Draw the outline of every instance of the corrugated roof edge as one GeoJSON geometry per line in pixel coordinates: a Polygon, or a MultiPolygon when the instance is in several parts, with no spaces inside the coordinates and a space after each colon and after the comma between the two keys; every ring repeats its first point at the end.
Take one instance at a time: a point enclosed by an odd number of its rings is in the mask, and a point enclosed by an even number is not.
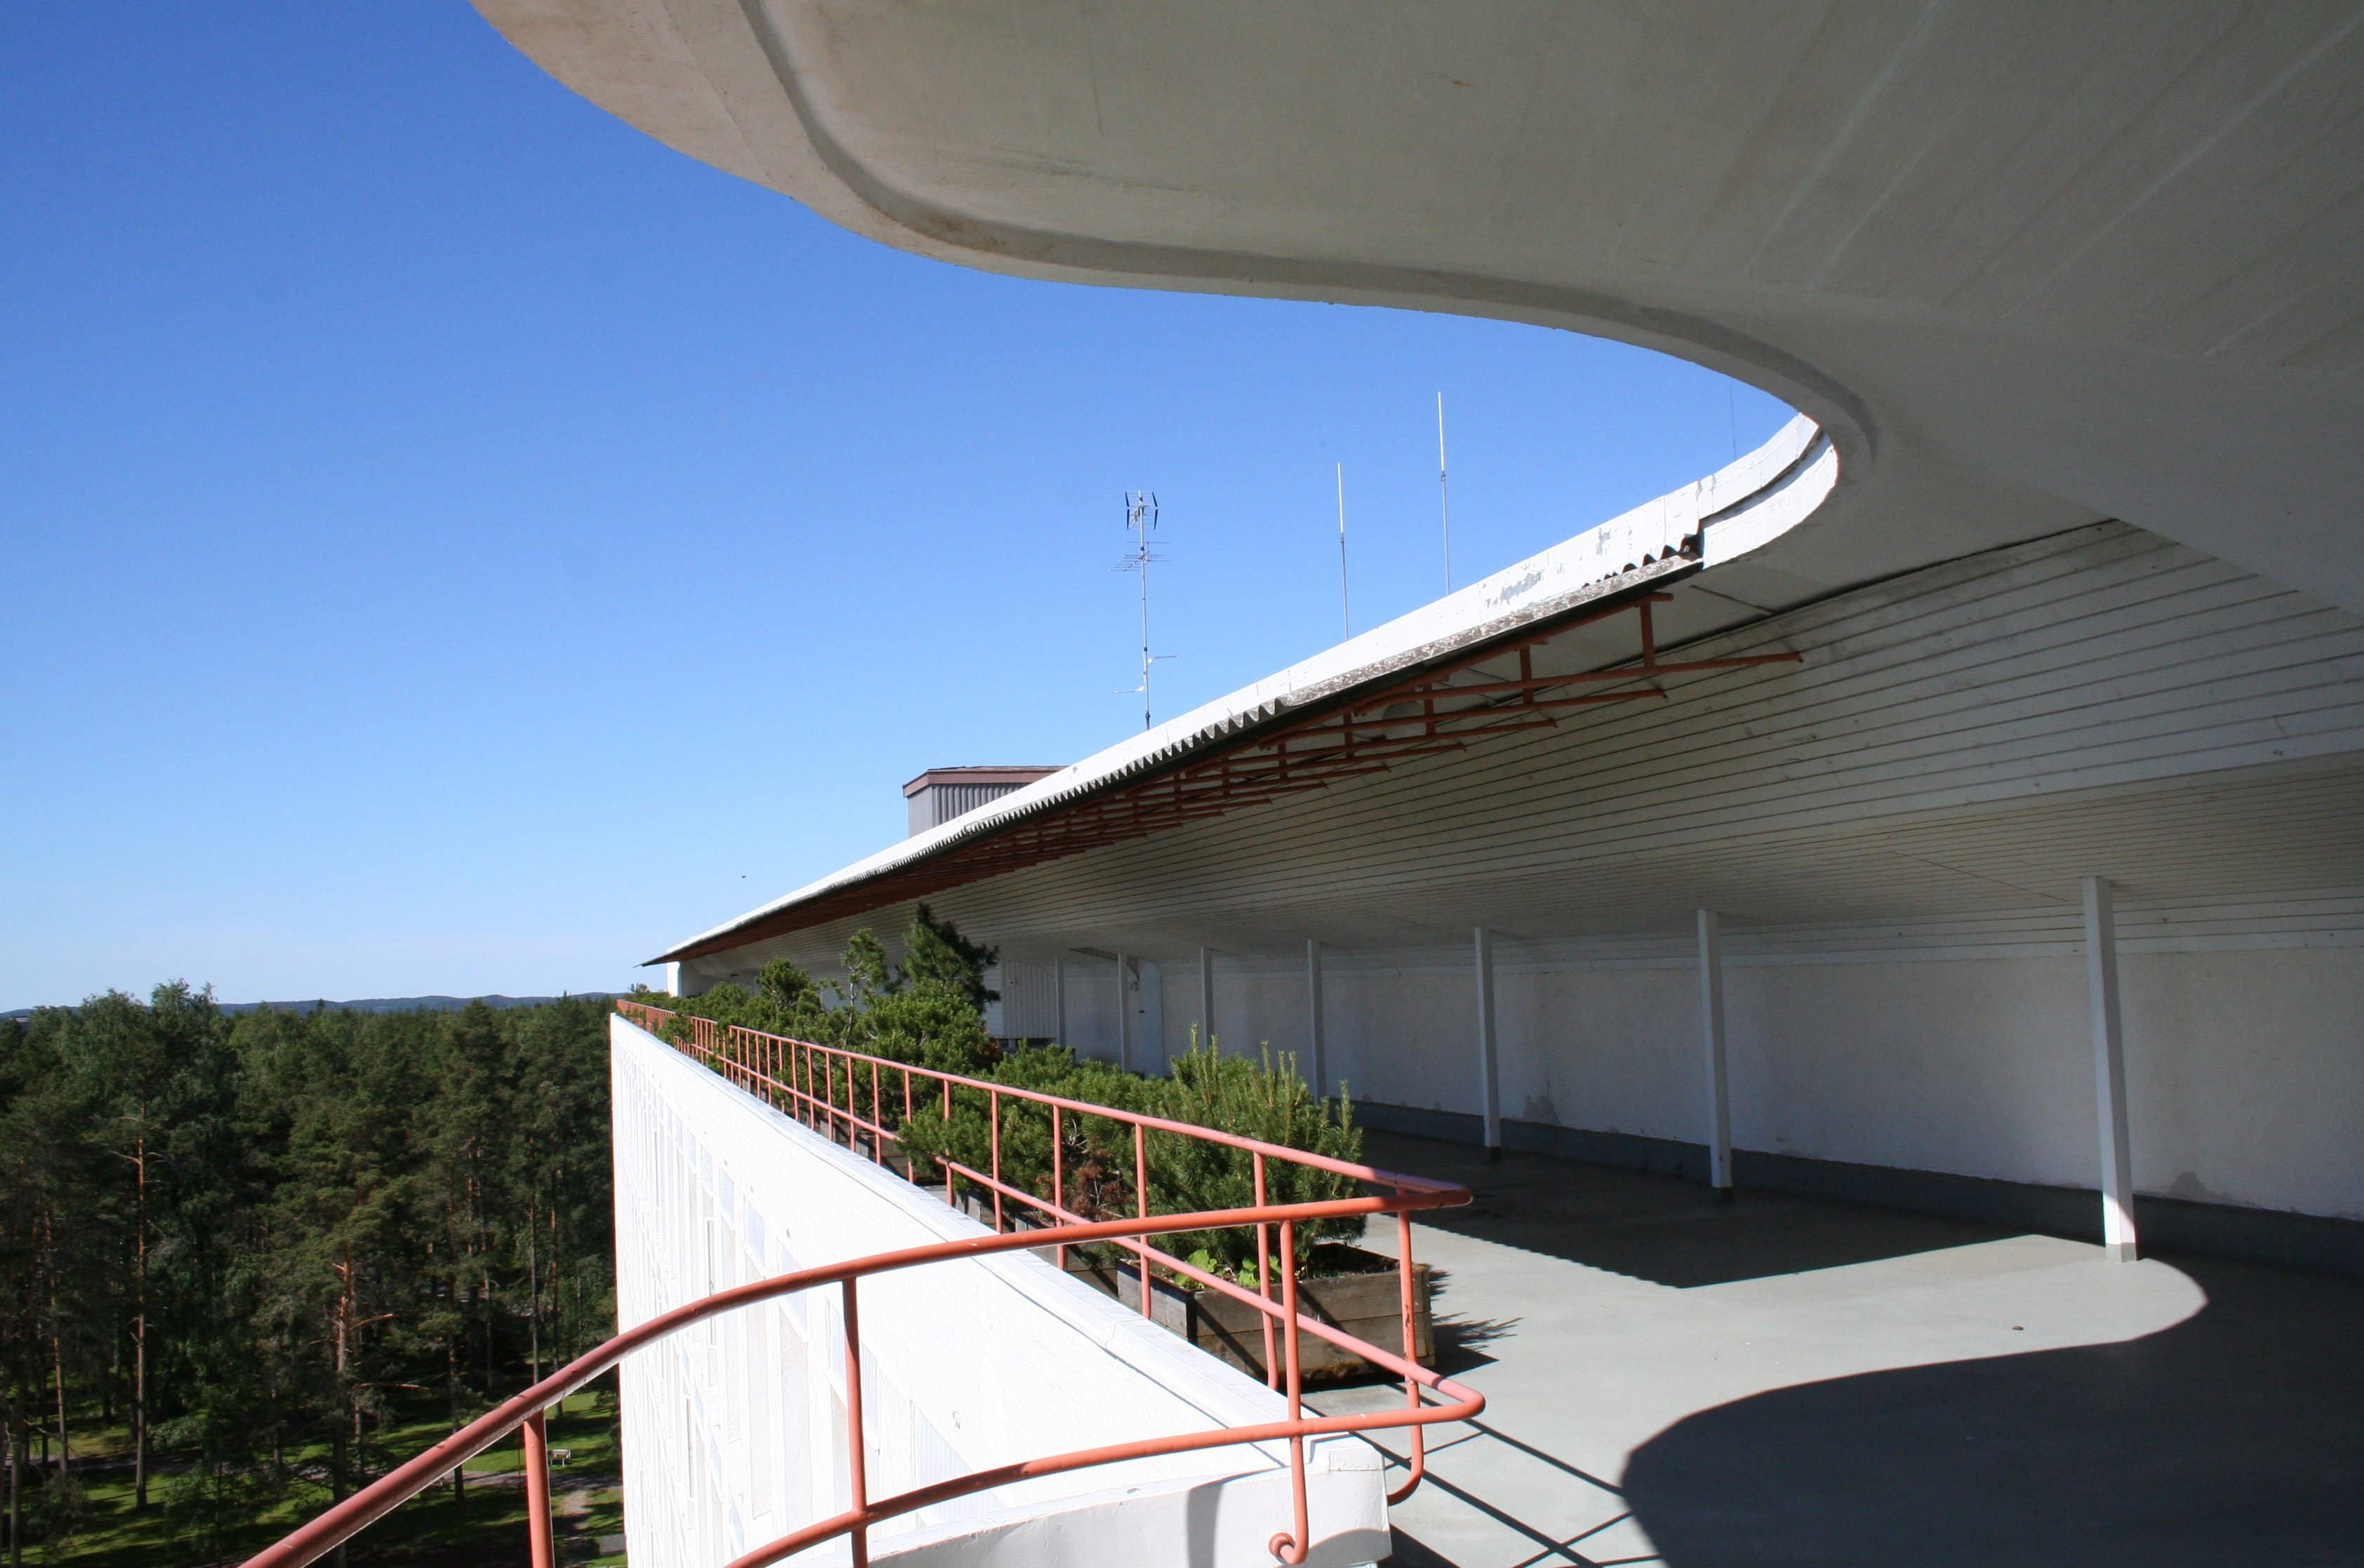
{"type": "Polygon", "coordinates": [[[1480,581],[1086,759],[941,826],[914,836],[667,950],[646,963],[663,963],[808,901],[941,854],[1031,816],[1053,810],[1270,720],[1291,708],[1326,700],[1657,578],[1721,563],[1779,537],[1818,507],[1838,481],[1836,450],[1812,421],[1801,414],[1763,445],[1716,473],[1642,506],[1480,581]],[[1712,528],[1697,560],[1680,557],[1682,540],[1712,528]]]}

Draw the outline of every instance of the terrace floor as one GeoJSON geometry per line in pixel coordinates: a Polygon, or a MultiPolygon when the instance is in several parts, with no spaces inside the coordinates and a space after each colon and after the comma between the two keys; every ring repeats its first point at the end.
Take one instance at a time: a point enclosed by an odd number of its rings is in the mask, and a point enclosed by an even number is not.
{"type": "MultiPolygon", "coordinates": [[[[1488,1395],[1480,1422],[1432,1429],[1430,1481],[1394,1514],[1401,1568],[1665,1562],[1682,1568],[1754,1568],[1772,1564],[2100,1565],[2364,1564],[2364,1282],[2185,1255],[2113,1265],[2080,1242],[1834,1202],[1751,1192],[1720,1204],[1696,1183],[1512,1152],[1490,1166],[1469,1146],[1370,1132],[1365,1156],[1375,1163],[1466,1183],[1478,1201],[1416,1228],[1415,1252],[1441,1271],[1440,1351],[1446,1370],[1488,1395]]],[[[1399,1390],[1333,1390],[1311,1401],[1330,1411],[1399,1400],[1399,1390]]]]}

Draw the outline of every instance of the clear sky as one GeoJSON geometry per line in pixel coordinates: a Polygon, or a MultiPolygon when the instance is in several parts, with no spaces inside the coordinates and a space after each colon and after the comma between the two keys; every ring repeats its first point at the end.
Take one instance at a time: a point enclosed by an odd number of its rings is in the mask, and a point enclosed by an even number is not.
{"type": "Polygon", "coordinates": [[[1788,417],[1763,395],[1651,352],[1523,327],[1391,312],[1021,283],[915,258],[840,232],[787,200],[673,153],[569,94],[457,2],[384,6],[6,6],[0,16],[0,1009],[184,977],[232,999],[621,989],[652,951],[899,838],[904,780],[931,764],[1071,762],[1137,728],[1135,584],[1121,573],[1122,491],[1154,488],[1165,519],[1154,597],[1161,717],[1243,684],[1336,640],[1339,625],[1333,463],[1344,462],[1357,630],[1440,591],[1433,398],[1447,399],[1458,580],[1488,573],[1723,464],[1788,417]]]}

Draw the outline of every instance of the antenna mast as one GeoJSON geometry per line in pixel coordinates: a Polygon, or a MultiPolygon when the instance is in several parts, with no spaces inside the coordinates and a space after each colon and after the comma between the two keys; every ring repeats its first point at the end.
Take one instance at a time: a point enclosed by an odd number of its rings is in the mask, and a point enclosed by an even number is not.
{"type": "Polygon", "coordinates": [[[1451,592],[1453,580],[1451,567],[1450,536],[1444,414],[1441,390],[1437,395],[1437,414],[1439,446],[1440,502],[1444,548],[1444,586],[1447,592],[1451,592]]]}
{"type": "Polygon", "coordinates": [[[1338,532],[1341,571],[1342,611],[1342,630],[1344,637],[1351,638],[1351,610],[1348,587],[1345,512],[1343,491],[1343,461],[1337,464],[1338,532]]]}
{"type": "Polygon", "coordinates": [[[1158,525],[1159,509],[1156,495],[1151,492],[1125,492],[1126,528],[1134,534],[1134,546],[1118,562],[1112,570],[1138,572],[1141,584],[1141,685],[1117,694],[1143,695],[1144,731],[1152,727],[1150,687],[1151,666],[1154,662],[1176,656],[1153,654],[1150,650],[1149,614],[1149,565],[1167,559],[1152,551],[1150,536],[1158,525]]]}

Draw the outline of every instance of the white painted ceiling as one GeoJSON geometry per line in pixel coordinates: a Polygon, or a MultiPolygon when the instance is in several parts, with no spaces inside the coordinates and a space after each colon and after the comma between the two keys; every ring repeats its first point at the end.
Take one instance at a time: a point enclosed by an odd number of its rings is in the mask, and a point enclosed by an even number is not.
{"type": "Polygon", "coordinates": [[[1374,303],[1516,318],[1652,345],[1743,376],[1812,416],[1841,445],[1845,489],[1756,565],[1767,602],[1783,603],[2089,520],[2119,517],[2348,606],[2364,609],[2364,8],[2349,4],[1899,0],[1419,4],[978,0],[957,6],[810,0],[478,0],[493,25],[574,89],[681,150],[779,190],[883,242],[987,269],[1074,281],[1374,303]]]}

